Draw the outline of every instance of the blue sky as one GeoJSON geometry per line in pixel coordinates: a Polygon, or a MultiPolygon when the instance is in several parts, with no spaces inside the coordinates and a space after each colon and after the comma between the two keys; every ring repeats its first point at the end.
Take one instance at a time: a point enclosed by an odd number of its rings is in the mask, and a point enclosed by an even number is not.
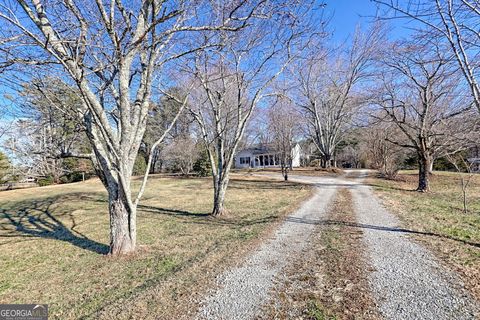
{"type": "MultiPolygon", "coordinates": [[[[350,38],[353,34],[358,23],[363,28],[367,28],[373,20],[377,10],[377,5],[370,0],[318,0],[326,2],[325,16],[331,19],[328,26],[329,30],[333,32],[332,39],[334,43],[339,44],[350,38]]],[[[389,20],[389,24],[393,27],[390,36],[391,39],[400,38],[409,34],[408,27],[410,25],[407,20],[389,20]]],[[[0,107],[4,107],[6,103],[7,105],[12,103],[4,98],[4,94],[10,93],[14,94],[11,89],[7,88],[4,84],[0,83],[0,107]]]]}
{"type": "MultiPolygon", "coordinates": [[[[334,42],[342,42],[353,34],[357,24],[361,24],[362,28],[368,27],[369,23],[371,23],[377,11],[377,5],[373,2],[369,0],[325,0],[327,5],[325,9],[326,16],[331,18],[329,25],[329,28],[334,31],[333,38],[334,42]]],[[[409,34],[409,28],[412,24],[404,19],[400,19],[396,20],[387,20],[392,29],[390,35],[390,39],[398,39],[409,34]]]]}

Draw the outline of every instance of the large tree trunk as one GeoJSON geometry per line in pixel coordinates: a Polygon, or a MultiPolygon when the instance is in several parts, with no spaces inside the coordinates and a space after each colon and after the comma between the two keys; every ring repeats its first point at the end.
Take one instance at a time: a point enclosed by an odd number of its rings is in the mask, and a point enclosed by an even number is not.
{"type": "Polygon", "coordinates": [[[110,248],[109,253],[113,255],[124,254],[129,253],[134,251],[136,246],[136,210],[129,205],[127,198],[128,196],[117,183],[116,185],[108,187],[109,197],[110,231],[110,248]]]}
{"type": "Polygon", "coordinates": [[[109,254],[114,255],[128,254],[136,250],[136,207],[131,198],[130,182],[134,163],[136,156],[130,155],[129,163],[117,163],[115,167],[122,168],[121,172],[110,169],[110,165],[106,157],[101,154],[105,151],[97,145],[91,143],[95,152],[94,167],[98,176],[102,182],[108,193],[108,203],[110,223],[110,243],[109,254]]]}
{"type": "Polygon", "coordinates": [[[323,168],[330,168],[331,166],[331,158],[332,158],[330,154],[325,154],[323,157],[323,168]]]}
{"type": "Polygon", "coordinates": [[[419,165],[418,184],[417,191],[424,192],[430,191],[429,190],[429,177],[430,159],[428,155],[423,154],[419,153],[418,158],[419,156],[419,165]]]}
{"type": "Polygon", "coordinates": [[[213,177],[214,181],[214,200],[213,209],[211,215],[214,216],[219,216],[224,215],[227,211],[225,207],[224,206],[225,196],[228,184],[228,177],[225,178],[220,180],[218,177],[213,177]]]}
{"type": "Polygon", "coordinates": [[[108,192],[108,208],[110,216],[110,254],[113,255],[125,254],[135,251],[136,241],[137,243],[136,218],[136,209],[130,200],[130,190],[125,190],[125,187],[118,181],[111,179],[105,179],[105,186],[108,192]]]}

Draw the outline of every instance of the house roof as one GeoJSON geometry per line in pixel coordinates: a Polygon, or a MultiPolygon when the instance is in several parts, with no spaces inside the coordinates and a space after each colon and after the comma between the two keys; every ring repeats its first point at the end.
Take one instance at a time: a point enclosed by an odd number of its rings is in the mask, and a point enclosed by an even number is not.
{"type": "Polygon", "coordinates": [[[272,153],[276,152],[276,151],[272,144],[254,144],[256,145],[252,145],[251,147],[240,150],[239,151],[239,152],[243,152],[247,151],[250,152],[255,155],[256,154],[272,153]]]}
{"type": "Polygon", "coordinates": [[[276,153],[278,152],[276,148],[275,148],[273,144],[267,144],[263,143],[265,144],[256,144],[251,146],[251,147],[239,150],[238,152],[243,152],[247,151],[252,153],[253,155],[269,153],[276,153]]]}

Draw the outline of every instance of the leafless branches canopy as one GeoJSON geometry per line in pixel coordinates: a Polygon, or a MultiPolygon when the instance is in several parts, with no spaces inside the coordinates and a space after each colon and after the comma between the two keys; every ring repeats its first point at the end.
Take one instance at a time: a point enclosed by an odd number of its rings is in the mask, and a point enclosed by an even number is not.
{"type": "Polygon", "coordinates": [[[424,45],[419,45],[414,42],[401,42],[392,45],[391,49],[382,60],[385,67],[382,77],[382,85],[379,90],[376,102],[384,112],[385,120],[396,124],[403,134],[402,137],[394,138],[388,141],[406,148],[410,148],[416,152],[418,158],[419,172],[419,178],[418,191],[427,191],[429,187],[428,174],[431,170],[431,165],[434,158],[458,151],[468,147],[469,137],[477,131],[476,117],[472,117],[471,112],[473,105],[459,79],[457,69],[440,43],[436,46],[424,45]]]}
{"type": "Polygon", "coordinates": [[[214,198],[213,215],[220,215],[225,212],[224,199],[229,180],[229,173],[234,160],[234,156],[254,110],[268,98],[278,94],[271,84],[283,74],[286,67],[296,59],[302,48],[313,37],[318,37],[321,32],[316,31],[320,29],[311,25],[311,4],[304,2],[292,3],[285,12],[277,3],[274,10],[276,19],[263,20],[251,28],[240,30],[230,37],[221,32],[218,37],[222,45],[199,52],[185,70],[196,84],[189,109],[200,129],[202,139],[210,160],[212,171],[214,190],[214,198]]]}
{"type": "Polygon", "coordinates": [[[433,38],[437,38],[446,43],[449,48],[453,58],[457,63],[461,71],[467,82],[477,110],[480,112],[480,87],[478,81],[479,74],[480,34],[478,31],[478,21],[480,18],[480,8],[478,0],[412,0],[401,2],[394,0],[373,0],[383,8],[387,8],[387,13],[382,13],[383,18],[388,17],[392,17],[388,10],[393,11],[393,18],[407,18],[412,19],[418,23],[422,28],[422,32],[426,33],[426,39],[433,38]]]}
{"type": "Polygon", "coordinates": [[[281,169],[284,180],[287,181],[289,172],[292,168],[292,164],[294,153],[299,151],[294,150],[295,144],[298,140],[301,130],[301,119],[300,115],[290,100],[280,96],[273,104],[268,113],[268,130],[273,148],[277,151],[281,169]]]}
{"type": "Polygon", "coordinates": [[[297,81],[293,95],[298,105],[302,108],[308,124],[308,131],[311,139],[315,144],[323,159],[323,166],[329,167],[336,149],[353,117],[358,112],[361,101],[358,88],[371,72],[370,68],[374,57],[381,45],[382,31],[379,25],[375,25],[368,33],[357,31],[350,48],[346,51],[337,50],[329,52],[322,48],[314,47],[293,71],[293,75],[297,81]]]}
{"type": "MultiPolygon", "coordinates": [[[[77,86],[83,102],[75,108],[76,116],[83,121],[94,155],[99,174],[109,194],[110,224],[110,253],[115,254],[134,251],[136,243],[136,208],[144,190],[147,175],[137,195],[132,195],[130,183],[133,167],[142,139],[151,100],[161,95],[160,88],[174,84],[175,79],[170,71],[174,62],[193,53],[218,44],[235,32],[250,27],[254,19],[267,20],[287,9],[288,2],[272,4],[268,1],[229,1],[187,0],[173,1],[151,0],[133,1],[111,0],[64,0],[60,1],[38,0],[14,0],[0,3],[1,27],[5,36],[3,49],[6,65],[13,63],[25,63],[37,67],[40,74],[58,72],[64,80],[77,86]],[[199,32],[207,35],[208,42],[197,42],[199,32]]],[[[152,147],[157,147],[164,135],[152,147]]],[[[181,101],[186,105],[186,97],[181,101]]]]}

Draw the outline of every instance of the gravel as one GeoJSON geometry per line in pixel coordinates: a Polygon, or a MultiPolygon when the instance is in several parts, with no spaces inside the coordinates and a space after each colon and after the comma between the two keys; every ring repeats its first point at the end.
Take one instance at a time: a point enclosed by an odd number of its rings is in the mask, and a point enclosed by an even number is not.
{"type": "MultiPolygon", "coordinates": [[[[315,195],[303,204],[301,208],[292,214],[286,219],[275,233],[274,236],[249,255],[241,265],[226,272],[217,278],[218,286],[216,290],[211,292],[202,303],[196,319],[226,319],[230,320],[239,319],[245,320],[255,318],[261,310],[262,305],[268,301],[270,292],[274,284],[273,280],[286,264],[290,255],[298,253],[308,244],[308,238],[316,225],[308,223],[297,223],[302,220],[321,219],[324,215],[328,205],[335,191],[333,188],[324,188],[318,187],[315,195]]],[[[319,181],[315,179],[307,179],[311,182],[319,181]]]]}
{"type": "MultiPolygon", "coordinates": [[[[480,307],[466,291],[460,279],[452,272],[443,267],[429,251],[415,242],[398,228],[399,221],[381,205],[368,186],[362,185],[361,179],[348,179],[329,177],[318,177],[291,175],[290,180],[300,182],[315,184],[317,191],[313,197],[302,205],[300,209],[288,217],[276,232],[274,236],[249,255],[241,265],[222,274],[217,279],[217,287],[210,292],[202,303],[196,319],[213,319],[243,320],[252,319],[259,315],[263,304],[268,302],[274,279],[286,265],[289,257],[302,251],[308,243],[309,236],[315,228],[315,224],[298,222],[324,219],[328,206],[339,186],[351,189],[358,223],[363,231],[370,265],[369,280],[373,294],[384,318],[405,320],[414,319],[452,319],[459,320],[480,318],[480,307]]],[[[346,177],[360,173],[360,178],[366,175],[367,171],[354,171],[346,177]]]]}
{"type": "Polygon", "coordinates": [[[364,236],[371,265],[375,269],[370,274],[370,280],[373,292],[380,307],[380,311],[386,319],[457,319],[474,319],[479,316],[479,306],[465,290],[461,281],[450,271],[445,269],[429,251],[415,242],[397,228],[399,221],[381,205],[368,186],[364,186],[352,187],[352,192],[357,219],[364,231],[364,236]]]}

